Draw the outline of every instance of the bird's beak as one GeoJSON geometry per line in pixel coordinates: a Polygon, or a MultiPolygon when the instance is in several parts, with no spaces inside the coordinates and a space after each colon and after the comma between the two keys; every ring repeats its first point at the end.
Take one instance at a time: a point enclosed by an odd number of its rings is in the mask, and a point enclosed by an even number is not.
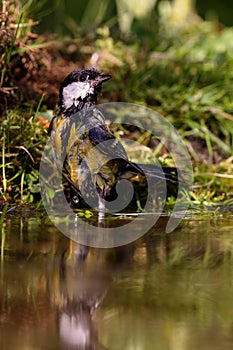
{"type": "Polygon", "coordinates": [[[113,77],[109,74],[99,74],[92,83],[93,86],[97,86],[108,80],[112,78],[113,77]]]}

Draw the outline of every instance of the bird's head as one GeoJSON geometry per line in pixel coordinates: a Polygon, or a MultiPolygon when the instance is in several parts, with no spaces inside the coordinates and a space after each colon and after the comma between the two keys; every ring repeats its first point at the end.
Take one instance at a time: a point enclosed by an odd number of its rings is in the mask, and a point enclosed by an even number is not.
{"type": "Polygon", "coordinates": [[[69,116],[85,108],[88,108],[97,103],[97,95],[101,90],[103,82],[109,80],[112,76],[108,74],[102,74],[97,70],[93,68],[84,68],[84,69],[71,72],[65,79],[61,85],[59,95],[59,100],[58,105],[61,111],[67,116],[69,116]]]}

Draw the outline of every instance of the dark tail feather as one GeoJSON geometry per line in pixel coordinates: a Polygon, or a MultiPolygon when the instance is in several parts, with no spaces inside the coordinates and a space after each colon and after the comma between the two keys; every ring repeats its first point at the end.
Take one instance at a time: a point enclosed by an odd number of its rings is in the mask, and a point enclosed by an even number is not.
{"type": "Polygon", "coordinates": [[[178,183],[178,171],[176,167],[160,167],[153,164],[138,164],[138,166],[143,172],[145,176],[159,178],[164,180],[165,179],[170,182],[177,183],[178,183]]]}

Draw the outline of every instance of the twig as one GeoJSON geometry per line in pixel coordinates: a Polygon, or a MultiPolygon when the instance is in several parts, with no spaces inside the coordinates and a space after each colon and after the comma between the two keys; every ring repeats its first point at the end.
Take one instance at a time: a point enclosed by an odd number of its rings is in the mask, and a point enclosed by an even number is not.
{"type": "Polygon", "coordinates": [[[200,176],[213,176],[221,178],[232,179],[233,179],[233,175],[228,174],[214,173],[208,172],[204,172],[206,173],[195,174],[195,177],[200,176]]]}
{"type": "Polygon", "coordinates": [[[232,115],[221,110],[215,107],[208,107],[204,109],[207,111],[209,111],[213,113],[214,114],[218,114],[225,118],[230,120],[233,121],[233,115],[232,115]]]}

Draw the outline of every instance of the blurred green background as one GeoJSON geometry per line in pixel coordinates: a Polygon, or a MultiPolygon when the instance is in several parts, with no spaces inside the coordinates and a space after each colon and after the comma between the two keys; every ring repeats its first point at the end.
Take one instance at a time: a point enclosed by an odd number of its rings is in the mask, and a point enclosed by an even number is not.
{"type": "Polygon", "coordinates": [[[39,6],[44,2],[42,16],[39,27],[39,32],[50,31],[60,34],[64,34],[73,30],[75,26],[85,30],[93,28],[93,26],[105,23],[112,26],[118,23],[123,30],[127,31],[127,26],[134,26],[138,21],[145,20],[145,18],[152,15],[157,16],[160,5],[168,3],[176,4],[177,11],[181,13],[187,11],[187,8],[191,7],[195,9],[198,15],[205,19],[216,20],[225,25],[229,26],[233,25],[233,18],[232,14],[233,8],[233,2],[230,0],[215,1],[209,0],[148,0],[146,1],[138,0],[133,1],[127,0],[54,0],[50,1],[42,0],[39,6]]]}

